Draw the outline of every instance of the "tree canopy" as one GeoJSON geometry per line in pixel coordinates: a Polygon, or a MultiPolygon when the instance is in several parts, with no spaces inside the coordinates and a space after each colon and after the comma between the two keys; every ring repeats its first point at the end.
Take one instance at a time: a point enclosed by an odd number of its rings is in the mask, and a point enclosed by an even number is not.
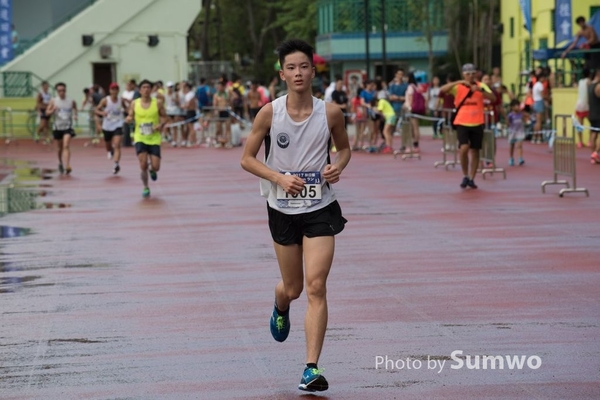
{"type": "Polygon", "coordinates": [[[264,80],[275,72],[274,67],[277,58],[274,51],[279,43],[288,38],[297,38],[306,40],[314,46],[317,32],[317,0],[288,0],[284,2],[276,0],[246,0],[242,3],[238,0],[203,0],[202,10],[189,32],[189,53],[200,52],[202,61],[220,60],[237,61],[236,69],[245,74],[264,80]]]}
{"type": "MultiPolygon", "coordinates": [[[[235,70],[246,76],[266,81],[275,73],[274,66],[276,59],[275,49],[282,40],[289,38],[304,39],[315,47],[318,20],[317,16],[318,0],[202,0],[202,10],[189,32],[189,50],[191,55],[199,52],[203,61],[225,60],[235,62],[235,70]]],[[[431,33],[440,29],[446,29],[449,37],[448,56],[438,61],[446,71],[455,70],[462,62],[472,62],[484,69],[491,68],[493,46],[499,44],[500,36],[496,29],[499,18],[499,0],[493,0],[407,0],[405,11],[399,14],[400,8],[386,7],[385,13],[388,26],[421,32],[430,50],[430,73],[434,71],[436,62],[431,53],[431,33]]],[[[352,13],[363,13],[362,0],[338,0],[340,13],[337,17],[336,29],[348,29],[350,21],[358,20],[348,15],[344,18],[344,11],[352,13]]],[[[372,7],[378,8],[380,0],[370,0],[372,7]]]]}

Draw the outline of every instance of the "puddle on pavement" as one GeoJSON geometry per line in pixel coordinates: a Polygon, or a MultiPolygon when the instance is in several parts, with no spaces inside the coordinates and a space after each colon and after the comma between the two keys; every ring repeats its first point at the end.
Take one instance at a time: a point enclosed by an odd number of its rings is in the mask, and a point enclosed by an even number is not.
{"type": "Polygon", "coordinates": [[[41,276],[35,275],[31,275],[29,276],[16,276],[0,277],[0,293],[12,293],[24,287],[37,286],[28,284],[41,278],[41,276]]]}
{"type": "Polygon", "coordinates": [[[8,238],[19,237],[28,235],[32,233],[32,231],[30,228],[26,228],[9,226],[0,226],[0,238],[8,238]]]}
{"type": "MultiPolygon", "coordinates": [[[[13,170],[13,181],[6,185],[0,185],[0,216],[9,213],[23,212],[32,210],[41,209],[70,208],[72,206],[67,203],[43,202],[38,202],[38,198],[48,196],[49,191],[44,189],[52,188],[52,185],[43,183],[36,183],[42,180],[49,180],[58,171],[51,169],[27,167],[27,163],[25,166],[19,166],[13,170]]],[[[7,160],[1,160],[0,163],[6,163],[7,160]]]]}
{"type": "Polygon", "coordinates": [[[95,343],[104,343],[104,341],[88,339],[86,338],[73,338],[71,339],[52,339],[48,340],[48,344],[50,345],[54,343],[82,343],[86,344],[95,343]]]}
{"type": "Polygon", "coordinates": [[[14,177],[14,181],[21,182],[33,181],[42,180],[48,180],[52,179],[52,175],[58,171],[55,169],[42,168],[32,167],[23,166],[21,167],[14,168],[13,173],[14,177]]]}

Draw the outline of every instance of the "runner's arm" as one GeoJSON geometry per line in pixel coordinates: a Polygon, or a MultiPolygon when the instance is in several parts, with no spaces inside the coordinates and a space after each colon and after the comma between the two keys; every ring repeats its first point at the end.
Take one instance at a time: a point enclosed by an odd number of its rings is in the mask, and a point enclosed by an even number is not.
{"type": "Polygon", "coordinates": [[[95,114],[101,117],[107,116],[105,115],[107,114],[103,111],[106,106],[106,98],[103,98],[95,109],[95,114]]]}
{"type": "Polygon", "coordinates": [[[259,161],[256,157],[263,141],[266,136],[270,132],[273,113],[272,105],[269,103],[262,108],[258,113],[252,126],[252,129],[246,141],[242,156],[241,163],[242,168],[256,176],[270,181],[282,187],[287,193],[294,194],[298,194],[304,186],[304,180],[294,175],[285,175],[268,167],[263,163],[259,161]]]}
{"type": "Polygon", "coordinates": [[[54,101],[55,100],[51,99],[47,107],[46,111],[46,115],[50,116],[51,115],[55,112],[55,108],[54,101]]]}
{"type": "Polygon", "coordinates": [[[78,113],[77,104],[75,100],[72,101],[73,115],[73,119],[76,121],[78,121],[78,113]]]}
{"type": "Polygon", "coordinates": [[[41,111],[43,107],[42,106],[43,101],[42,97],[40,93],[38,93],[36,101],[36,109],[39,111],[41,111]]]}
{"type": "Polygon", "coordinates": [[[160,123],[157,129],[160,131],[162,131],[167,123],[168,122],[168,118],[166,114],[166,109],[165,111],[164,103],[161,99],[157,99],[157,103],[159,114],[160,123]]]}
{"type": "Polygon", "coordinates": [[[326,165],[323,173],[323,177],[328,182],[333,184],[338,182],[341,174],[349,162],[351,157],[351,152],[347,133],[345,127],[344,115],[341,110],[335,104],[326,104],[327,121],[330,128],[333,142],[337,149],[335,163],[326,165]]]}
{"type": "Polygon", "coordinates": [[[127,116],[125,121],[127,124],[131,124],[134,120],[134,108],[135,100],[130,102],[128,116],[127,116]]]}

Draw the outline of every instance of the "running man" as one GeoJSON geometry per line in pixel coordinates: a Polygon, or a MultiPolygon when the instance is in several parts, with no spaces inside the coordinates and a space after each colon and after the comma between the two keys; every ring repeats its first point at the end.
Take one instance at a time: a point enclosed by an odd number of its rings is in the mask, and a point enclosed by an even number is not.
{"type": "Polygon", "coordinates": [[[52,98],[52,96],[49,90],[49,86],[48,82],[44,81],[40,90],[37,96],[36,103],[36,108],[39,114],[40,120],[39,125],[36,131],[35,141],[38,141],[39,139],[43,140],[44,144],[49,140],[49,122],[51,115],[47,114],[47,108],[52,98]]]}
{"type": "Polygon", "coordinates": [[[136,153],[138,157],[141,173],[141,177],[144,187],[142,194],[144,198],[150,197],[150,190],[148,184],[148,174],[154,182],[157,180],[157,173],[160,169],[161,155],[161,149],[160,147],[162,138],[161,133],[167,122],[167,118],[162,99],[151,98],[152,84],[149,80],[143,80],[140,84],[139,88],[141,97],[133,101],[129,110],[129,114],[126,119],[125,123],[131,123],[135,120],[134,137],[134,141],[136,153]]]}
{"type": "Polygon", "coordinates": [[[120,170],[121,144],[123,133],[125,103],[124,99],[119,97],[119,88],[118,84],[113,82],[109,86],[109,95],[101,100],[95,111],[98,116],[102,117],[102,128],[106,149],[108,153],[108,159],[114,159],[113,174],[117,174],[120,170]]]}
{"type": "Polygon", "coordinates": [[[343,230],[346,222],[331,186],[338,181],[351,156],[347,134],[344,128],[344,117],[339,107],[314,98],[311,94],[311,82],[314,77],[313,50],[305,41],[291,40],[281,44],[277,50],[281,67],[280,76],[288,85],[288,94],[264,106],[258,113],[246,143],[241,162],[245,170],[261,178],[261,194],[267,198],[269,225],[282,279],[275,287],[275,303],[270,322],[271,334],[276,341],[285,342],[290,330],[289,306],[291,302],[299,297],[306,281],[308,304],[305,318],[306,362],[299,389],[307,391],[323,391],[328,389],[328,383],[317,366],[327,326],[328,312],[326,296],[326,281],[333,261],[335,236],[343,230]],[[331,138],[337,148],[337,158],[332,164],[328,151],[331,138]],[[265,164],[255,158],[265,140],[265,164]]]}
{"type": "Polygon", "coordinates": [[[464,177],[459,187],[464,189],[468,187],[477,189],[474,179],[479,165],[480,157],[480,151],[482,147],[484,126],[484,98],[494,102],[496,98],[488,86],[476,80],[476,67],[472,64],[465,64],[462,68],[464,80],[447,83],[440,88],[440,94],[451,93],[454,97],[454,105],[458,110],[454,122],[456,126],[460,152],[460,161],[464,177]],[[469,151],[471,155],[471,160],[469,166],[469,151]]]}
{"type": "Polygon", "coordinates": [[[61,82],[55,85],[55,89],[57,96],[50,101],[46,110],[46,115],[54,115],[53,136],[57,144],[58,152],[59,166],[58,167],[60,174],[66,173],[67,175],[71,173],[72,169],[70,165],[70,142],[72,138],[76,136],[73,127],[73,121],[77,121],[78,116],[76,102],[66,96],[66,84],[61,82]]]}

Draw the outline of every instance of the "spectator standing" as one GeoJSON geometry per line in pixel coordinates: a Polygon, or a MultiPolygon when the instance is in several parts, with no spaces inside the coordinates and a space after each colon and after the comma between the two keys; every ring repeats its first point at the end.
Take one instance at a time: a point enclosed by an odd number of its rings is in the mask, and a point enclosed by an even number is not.
{"type": "MultiPolygon", "coordinates": [[[[440,99],[439,95],[440,91],[440,81],[438,76],[434,76],[432,80],[431,84],[427,92],[427,102],[430,115],[435,118],[439,118],[439,113],[440,99]]],[[[433,137],[435,140],[438,136],[438,129],[439,125],[435,122],[433,122],[433,137]]]]}
{"type": "Polygon", "coordinates": [[[344,115],[345,127],[347,130],[348,118],[348,96],[345,90],[343,90],[343,81],[340,76],[335,83],[335,89],[332,94],[332,102],[338,105],[342,111],[344,115]]]}
{"type": "MultiPolygon", "coordinates": [[[[582,126],[585,119],[589,117],[589,111],[588,88],[591,82],[590,79],[590,71],[587,67],[582,72],[582,78],[578,82],[578,96],[577,101],[575,107],[575,114],[578,121],[582,126]]],[[[578,140],[577,147],[580,148],[584,147],[582,136],[583,130],[578,128],[577,133],[578,140]]]]}

